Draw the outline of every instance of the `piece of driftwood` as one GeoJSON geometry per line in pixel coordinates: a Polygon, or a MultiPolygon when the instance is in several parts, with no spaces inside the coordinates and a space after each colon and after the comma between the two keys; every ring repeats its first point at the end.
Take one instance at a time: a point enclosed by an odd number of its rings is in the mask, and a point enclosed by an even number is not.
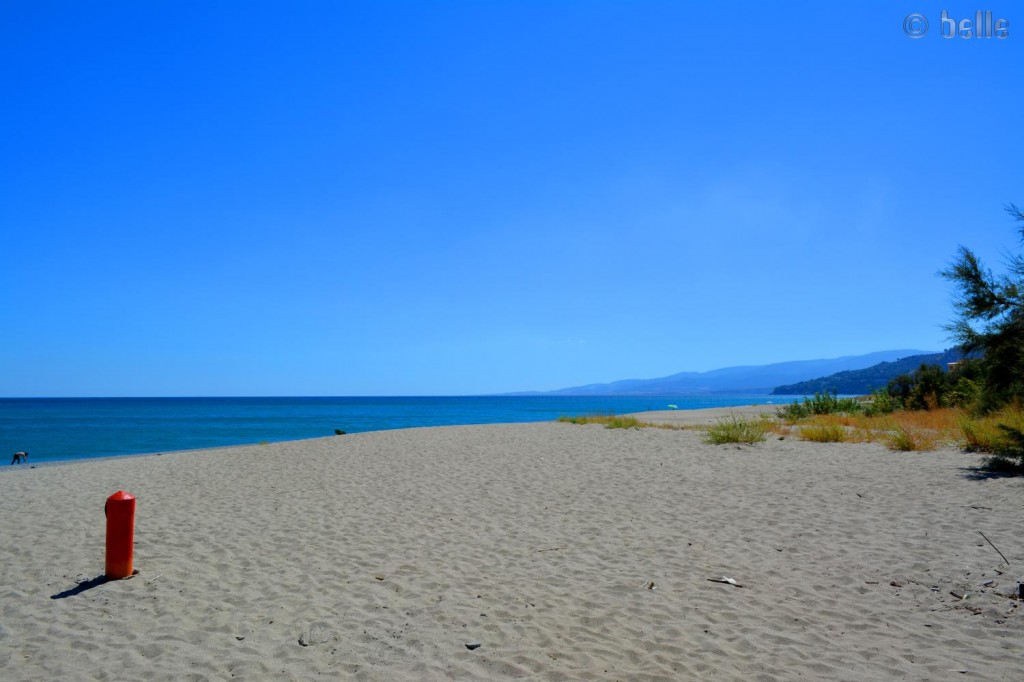
{"type": "Polygon", "coordinates": [[[982,531],[978,531],[990,546],[992,546],[995,551],[1001,556],[1004,561],[1009,567],[1010,563],[1003,554],[991,541],[982,531]]]}

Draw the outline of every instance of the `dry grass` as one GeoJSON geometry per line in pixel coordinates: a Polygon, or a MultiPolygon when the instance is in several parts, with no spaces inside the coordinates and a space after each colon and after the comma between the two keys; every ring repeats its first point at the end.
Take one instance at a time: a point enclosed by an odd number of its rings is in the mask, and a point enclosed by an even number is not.
{"type": "Polygon", "coordinates": [[[960,420],[960,427],[966,449],[988,454],[984,464],[991,470],[1024,474],[1024,406],[1017,404],[982,418],[960,420]]]}
{"type": "Polygon", "coordinates": [[[942,444],[958,444],[961,439],[959,424],[964,418],[964,410],[957,408],[941,408],[922,411],[897,411],[886,417],[894,427],[885,439],[889,449],[900,451],[930,451],[942,444]]]}
{"type": "Polygon", "coordinates": [[[888,415],[900,426],[910,429],[922,429],[929,430],[939,433],[955,433],[958,429],[959,422],[966,412],[960,408],[941,408],[924,411],[898,411],[888,415]]]}
{"type": "Polygon", "coordinates": [[[927,430],[914,430],[899,426],[886,437],[886,443],[890,449],[898,451],[927,451],[934,450],[939,442],[939,437],[927,430]]]}
{"type": "Polygon", "coordinates": [[[641,421],[634,417],[617,415],[590,415],[586,416],[562,416],[556,421],[583,425],[588,424],[603,424],[607,428],[652,428],[675,429],[678,427],[667,424],[660,424],[649,422],[641,421]]]}
{"type": "Polygon", "coordinates": [[[956,444],[962,441],[962,424],[967,417],[960,408],[944,408],[926,411],[899,411],[884,415],[844,414],[820,415],[797,420],[793,423],[800,439],[818,442],[883,442],[891,449],[899,451],[912,451],[933,450],[941,444],[956,444]]]}
{"type": "Polygon", "coordinates": [[[833,423],[831,424],[812,424],[800,427],[798,432],[800,440],[805,440],[824,443],[831,442],[842,442],[847,440],[847,428],[840,424],[833,423]]]}
{"type": "Polygon", "coordinates": [[[960,408],[944,408],[915,411],[896,411],[889,414],[869,416],[857,413],[835,413],[792,419],[781,414],[777,419],[765,414],[759,419],[724,419],[713,425],[675,425],[644,422],[632,417],[612,415],[568,416],[559,417],[558,421],[579,424],[602,424],[609,428],[631,428],[698,429],[704,432],[706,441],[712,443],[754,443],[763,440],[768,432],[785,437],[793,434],[803,440],[817,442],[881,442],[894,451],[929,451],[944,445],[955,445],[970,451],[996,454],[1012,452],[1013,442],[1005,426],[1024,432],[1024,407],[1014,406],[984,417],[972,416],[960,408]]]}
{"type": "Polygon", "coordinates": [[[715,444],[741,443],[754,444],[765,440],[770,421],[766,419],[747,419],[733,415],[729,418],[719,419],[715,424],[705,427],[704,439],[706,443],[715,444]]]}
{"type": "Polygon", "coordinates": [[[775,429],[791,433],[795,431],[801,439],[819,442],[882,442],[895,451],[928,451],[944,445],[956,445],[972,451],[999,453],[1011,446],[1011,440],[1002,424],[1024,431],[1024,409],[1012,407],[985,417],[974,417],[961,408],[944,408],[916,411],[897,411],[890,414],[870,416],[859,414],[832,414],[785,421],[794,425],[788,428],[780,423],[775,429]]]}
{"type": "Polygon", "coordinates": [[[960,424],[961,433],[967,450],[972,451],[988,451],[999,445],[1005,438],[1004,432],[998,428],[998,421],[991,418],[981,418],[973,419],[965,417],[960,424]]]}
{"type": "Polygon", "coordinates": [[[967,450],[983,452],[997,452],[1010,446],[1012,442],[1005,428],[1000,428],[1000,424],[1019,430],[1024,430],[1024,409],[1019,406],[1014,406],[988,416],[976,418],[963,417],[958,424],[967,450]]]}

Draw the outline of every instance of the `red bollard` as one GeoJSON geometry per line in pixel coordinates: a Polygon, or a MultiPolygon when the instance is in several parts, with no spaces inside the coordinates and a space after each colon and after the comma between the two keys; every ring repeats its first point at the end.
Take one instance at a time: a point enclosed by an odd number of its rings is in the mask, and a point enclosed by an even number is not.
{"type": "Polygon", "coordinates": [[[126,578],[132,575],[134,520],[136,500],[134,496],[124,491],[117,491],[106,500],[105,511],[107,523],[106,544],[105,577],[110,580],[126,578]]]}

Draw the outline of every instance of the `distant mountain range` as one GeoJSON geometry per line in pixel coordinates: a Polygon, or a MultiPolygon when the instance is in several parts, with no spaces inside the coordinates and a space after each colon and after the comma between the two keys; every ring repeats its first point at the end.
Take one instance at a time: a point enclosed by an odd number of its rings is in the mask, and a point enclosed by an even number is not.
{"type": "Polygon", "coordinates": [[[725,393],[771,394],[775,387],[805,381],[846,371],[864,369],[885,362],[890,362],[910,356],[931,355],[936,351],[909,350],[889,350],[861,355],[827,359],[795,361],[756,366],[740,366],[723,368],[704,372],[684,372],[660,378],[620,380],[609,383],[592,384],[544,392],[519,393],[515,395],[695,395],[725,393]]]}
{"type": "Polygon", "coordinates": [[[962,359],[963,354],[956,350],[948,350],[941,353],[915,355],[888,362],[883,362],[864,369],[843,371],[831,375],[787,385],[778,386],[771,392],[776,395],[811,395],[815,393],[830,393],[864,395],[887,385],[889,381],[903,374],[910,374],[923,364],[936,365],[945,368],[947,364],[962,359]]]}

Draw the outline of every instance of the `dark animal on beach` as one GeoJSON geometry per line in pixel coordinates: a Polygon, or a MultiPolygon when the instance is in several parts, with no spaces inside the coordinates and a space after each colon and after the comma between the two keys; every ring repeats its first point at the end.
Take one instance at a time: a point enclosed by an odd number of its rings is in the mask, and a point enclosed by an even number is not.
{"type": "Polygon", "coordinates": [[[12,458],[11,465],[24,462],[24,463],[28,463],[28,453],[23,451],[14,453],[12,458]]]}

